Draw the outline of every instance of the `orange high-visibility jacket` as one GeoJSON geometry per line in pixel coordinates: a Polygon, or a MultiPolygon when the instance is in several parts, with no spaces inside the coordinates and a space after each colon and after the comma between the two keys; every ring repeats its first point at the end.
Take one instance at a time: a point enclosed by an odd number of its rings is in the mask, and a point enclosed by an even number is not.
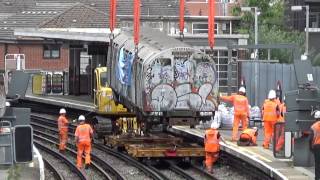
{"type": "Polygon", "coordinates": [[[256,143],[256,131],[253,129],[248,128],[242,131],[244,132],[241,133],[246,134],[251,138],[251,139],[253,143],[256,143]]]}
{"type": "Polygon", "coordinates": [[[286,112],[286,108],[285,103],[281,103],[279,106],[280,111],[280,115],[278,119],[278,121],[284,122],[284,115],[286,112]]]}
{"type": "Polygon", "coordinates": [[[206,130],[205,135],[204,144],[205,142],[205,151],[208,152],[219,152],[220,150],[219,138],[218,137],[219,132],[215,129],[208,129],[210,130],[206,130]]]}
{"type": "Polygon", "coordinates": [[[58,127],[59,131],[67,131],[68,129],[68,121],[66,117],[61,115],[60,115],[58,119],[58,127]]]}
{"type": "Polygon", "coordinates": [[[225,101],[228,101],[232,103],[234,107],[234,114],[237,115],[244,115],[249,116],[250,114],[249,107],[248,98],[242,95],[232,95],[230,96],[221,96],[220,98],[225,101]]]}
{"type": "Polygon", "coordinates": [[[93,131],[90,125],[88,124],[81,124],[76,128],[75,135],[77,138],[78,136],[79,142],[89,142],[90,144],[91,140],[91,137],[93,133],[93,131]]]}
{"type": "Polygon", "coordinates": [[[279,106],[277,105],[276,101],[273,101],[268,99],[266,100],[265,101],[263,105],[262,112],[264,122],[265,121],[276,121],[278,118],[280,114],[279,110],[279,106]]]}
{"type": "Polygon", "coordinates": [[[313,142],[312,140],[313,145],[320,145],[320,121],[318,121],[312,125],[311,128],[313,131],[314,135],[313,142]]]}

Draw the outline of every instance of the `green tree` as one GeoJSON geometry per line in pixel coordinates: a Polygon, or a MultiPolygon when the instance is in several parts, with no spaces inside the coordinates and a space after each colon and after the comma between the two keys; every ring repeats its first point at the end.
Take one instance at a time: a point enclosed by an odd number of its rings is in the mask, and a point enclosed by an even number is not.
{"type": "MultiPolygon", "coordinates": [[[[305,40],[304,33],[299,32],[290,30],[286,25],[285,18],[285,8],[286,6],[284,0],[246,0],[244,6],[258,7],[260,14],[258,18],[259,24],[259,44],[295,43],[299,46],[300,54],[304,51],[304,42],[305,40]]],[[[254,43],[254,17],[253,13],[247,12],[243,12],[239,32],[240,33],[246,33],[250,35],[249,41],[250,45],[254,43]]],[[[282,63],[291,63],[293,60],[293,54],[292,50],[279,49],[271,51],[271,59],[278,59],[282,63]]],[[[234,15],[240,15],[241,11],[240,7],[236,7],[232,10],[234,15]]],[[[259,57],[266,59],[267,57],[267,51],[259,51],[259,57]]]]}

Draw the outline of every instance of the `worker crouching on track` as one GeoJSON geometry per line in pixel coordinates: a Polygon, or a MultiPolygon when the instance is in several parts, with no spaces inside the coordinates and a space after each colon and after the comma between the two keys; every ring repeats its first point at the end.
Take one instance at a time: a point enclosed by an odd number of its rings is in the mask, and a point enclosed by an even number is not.
{"type": "Polygon", "coordinates": [[[278,105],[276,101],[276,93],[274,90],[270,90],[269,94],[268,95],[268,99],[266,99],[263,105],[262,110],[262,115],[264,123],[264,128],[265,134],[263,146],[265,149],[269,149],[269,145],[272,137],[273,136],[274,126],[278,119],[280,114],[280,110],[278,105]]]}
{"type": "Polygon", "coordinates": [[[310,140],[311,150],[312,150],[314,154],[315,164],[315,180],[320,180],[320,111],[316,111],[314,116],[316,120],[316,121],[311,127],[311,135],[310,140]]]}
{"type": "Polygon", "coordinates": [[[85,117],[82,115],[80,115],[78,119],[80,123],[77,127],[75,133],[75,139],[77,146],[78,151],[77,154],[77,166],[80,170],[82,167],[82,157],[84,151],[85,153],[85,169],[86,169],[90,166],[91,162],[91,156],[90,158],[91,148],[91,141],[93,137],[93,131],[90,125],[85,123],[85,117]]]}
{"type": "Polygon", "coordinates": [[[220,134],[217,129],[218,128],[218,124],[214,122],[213,122],[210,129],[206,130],[204,140],[205,150],[206,156],[205,163],[207,170],[209,173],[213,173],[213,167],[214,163],[218,160],[220,148],[219,139],[220,141],[220,134]]]}
{"type": "Polygon", "coordinates": [[[68,139],[68,123],[69,123],[67,118],[66,117],[66,110],[63,108],[61,108],[59,112],[60,115],[58,119],[59,138],[60,143],[59,146],[59,151],[62,153],[64,153],[66,148],[66,146],[68,139]]]}
{"type": "Polygon", "coordinates": [[[250,128],[246,129],[241,133],[238,143],[239,146],[256,146],[257,144],[258,129],[257,127],[253,127],[252,129],[250,128]]]}
{"type": "Polygon", "coordinates": [[[241,121],[242,127],[243,129],[247,129],[248,122],[248,118],[250,114],[249,107],[249,105],[247,97],[245,97],[245,88],[240,86],[238,94],[229,96],[221,96],[220,99],[224,101],[228,101],[232,103],[234,107],[234,118],[232,136],[232,141],[237,141],[238,139],[238,130],[240,121],[241,121]]]}

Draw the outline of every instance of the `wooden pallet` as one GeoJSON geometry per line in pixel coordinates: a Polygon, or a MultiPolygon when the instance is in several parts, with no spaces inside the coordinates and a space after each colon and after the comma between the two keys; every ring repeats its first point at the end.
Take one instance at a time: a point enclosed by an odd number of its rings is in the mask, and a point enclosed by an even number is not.
{"type": "Polygon", "coordinates": [[[171,157],[202,157],[205,155],[204,148],[196,144],[180,144],[176,146],[172,144],[173,145],[167,144],[132,144],[125,147],[129,155],[130,155],[137,158],[158,157],[156,158],[171,157]]]}
{"type": "Polygon", "coordinates": [[[107,140],[105,142],[109,145],[113,147],[124,147],[131,144],[144,144],[142,143],[149,144],[175,144],[182,143],[182,138],[175,137],[171,135],[163,134],[155,134],[157,135],[143,136],[133,136],[127,135],[111,136],[107,136],[105,140],[107,140]]]}

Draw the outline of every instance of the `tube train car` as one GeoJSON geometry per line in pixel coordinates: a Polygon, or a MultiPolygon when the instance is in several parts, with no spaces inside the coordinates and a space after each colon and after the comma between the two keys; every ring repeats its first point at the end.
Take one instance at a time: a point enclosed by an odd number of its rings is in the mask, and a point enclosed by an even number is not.
{"type": "Polygon", "coordinates": [[[137,114],[138,120],[143,119],[153,123],[157,122],[169,125],[186,124],[193,126],[200,120],[208,120],[213,116],[218,104],[217,102],[218,86],[216,66],[212,58],[200,51],[180,41],[166,35],[159,31],[147,28],[142,28],[140,38],[141,39],[137,53],[135,49],[132,30],[124,30],[114,38],[108,53],[108,63],[107,61],[108,76],[107,80],[114,93],[114,97],[117,102],[122,104],[137,114]]]}

